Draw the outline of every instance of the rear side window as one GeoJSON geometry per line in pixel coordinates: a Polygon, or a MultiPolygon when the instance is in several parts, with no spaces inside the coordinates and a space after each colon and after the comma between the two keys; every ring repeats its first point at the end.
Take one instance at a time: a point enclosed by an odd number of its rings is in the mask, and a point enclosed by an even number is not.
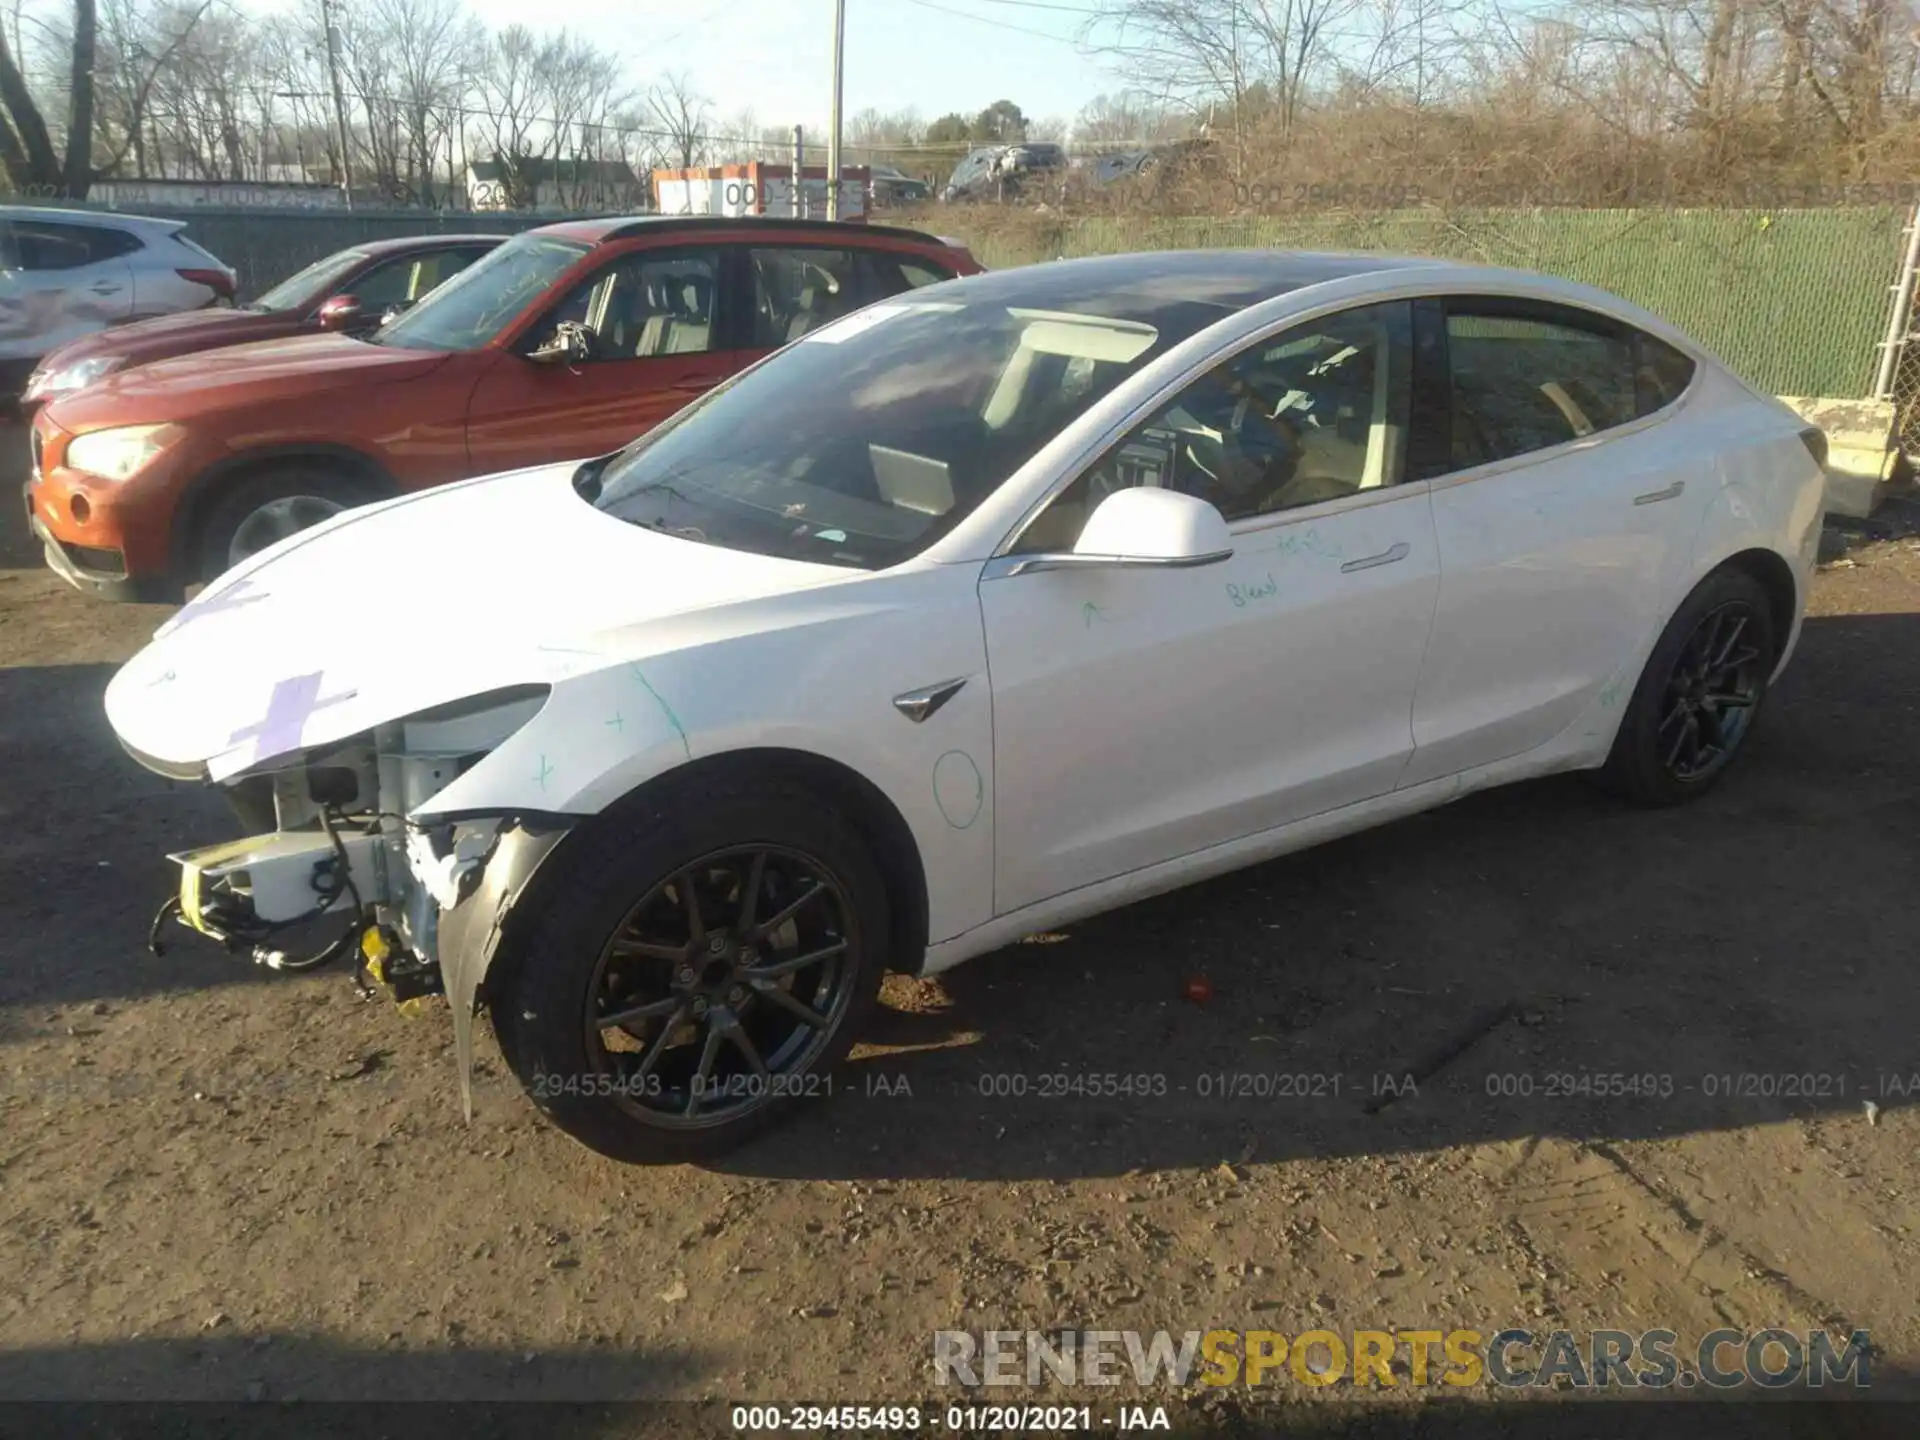
{"type": "Polygon", "coordinates": [[[225,262],[188,235],[184,230],[174,231],[171,237],[175,243],[198,255],[203,257],[216,267],[224,267],[225,262]]]}
{"type": "Polygon", "coordinates": [[[888,298],[908,291],[954,278],[953,274],[920,257],[874,251],[866,256],[872,276],[873,299],[888,298]]]}
{"type": "Polygon", "coordinates": [[[1555,307],[1521,309],[1504,306],[1481,308],[1470,302],[1447,305],[1446,326],[1450,380],[1451,462],[1456,471],[1545,449],[1630,422],[1641,414],[1636,356],[1637,332],[1555,307]]]}
{"type": "Polygon", "coordinates": [[[1637,356],[1636,377],[1636,413],[1642,416],[1654,414],[1677,401],[1691,383],[1697,367],[1691,358],[1652,336],[1639,332],[1636,336],[1637,356]]]}
{"type": "Polygon", "coordinates": [[[126,231],[104,227],[82,226],[32,220],[14,220],[10,225],[13,256],[20,268],[30,271],[53,271],[77,268],[126,255],[143,247],[139,239],[126,231]]]}
{"type": "Polygon", "coordinates": [[[753,292],[753,349],[768,349],[782,346],[859,308],[864,302],[854,252],[810,247],[774,248],[755,247],[748,252],[753,292]]]}

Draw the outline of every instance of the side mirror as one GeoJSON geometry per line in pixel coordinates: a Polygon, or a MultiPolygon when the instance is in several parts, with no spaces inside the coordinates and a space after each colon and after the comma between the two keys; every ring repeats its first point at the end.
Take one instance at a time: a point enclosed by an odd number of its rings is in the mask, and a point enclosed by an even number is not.
{"type": "Polygon", "coordinates": [[[556,326],[555,333],[543,345],[527,354],[529,360],[538,364],[563,364],[572,365],[592,359],[593,341],[591,333],[583,326],[573,322],[561,322],[556,326]]]}
{"type": "Polygon", "coordinates": [[[349,329],[359,321],[363,313],[360,299],[350,294],[340,294],[328,298],[318,309],[316,319],[323,330],[336,332],[349,329]]]}
{"type": "Polygon", "coordinates": [[[1111,493],[1093,509],[1072,552],[1009,556],[1002,574],[1013,575],[1036,570],[1118,568],[1192,568],[1224,562],[1233,555],[1232,538],[1222,514],[1207,501],[1175,491],[1158,488],[1130,488],[1111,493]]]}

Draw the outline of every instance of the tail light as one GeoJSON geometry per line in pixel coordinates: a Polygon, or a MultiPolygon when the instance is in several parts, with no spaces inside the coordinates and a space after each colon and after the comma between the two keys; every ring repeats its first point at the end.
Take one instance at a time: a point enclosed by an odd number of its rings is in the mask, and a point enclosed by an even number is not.
{"type": "Polygon", "coordinates": [[[221,299],[231,300],[235,297],[236,289],[234,278],[225,270],[190,268],[175,271],[183,280],[208,287],[221,299]]]}
{"type": "Polygon", "coordinates": [[[1809,426],[1800,430],[1799,437],[1816,463],[1824,469],[1827,462],[1829,450],[1827,438],[1821,429],[1809,426]]]}

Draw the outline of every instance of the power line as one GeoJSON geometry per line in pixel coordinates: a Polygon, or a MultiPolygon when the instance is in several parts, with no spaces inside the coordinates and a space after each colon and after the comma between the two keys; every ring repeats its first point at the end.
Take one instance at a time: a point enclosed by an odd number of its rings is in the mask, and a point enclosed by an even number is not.
{"type": "Polygon", "coordinates": [[[981,0],[981,3],[997,4],[1014,8],[1051,11],[1095,17],[1107,13],[1099,10],[1076,6],[1051,3],[1047,0],[981,0]]]}
{"type": "Polygon", "coordinates": [[[1079,49],[1079,42],[1070,38],[953,8],[937,3],[933,0],[907,0],[907,2],[929,10],[971,20],[982,25],[1049,40],[1079,49]]]}
{"type": "MultiPolygon", "coordinates": [[[[1083,54],[1108,50],[1118,53],[1143,53],[1156,48],[1146,45],[1083,45],[1079,39],[1039,30],[948,6],[933,0],[905,0],[910,4],[960,18],[968,19],[985,26],[1044,39],[1071,46],[1083,54]]],[[[1310,28],[1312,41],[1350,40],[1377,43],[1394,37],[1399,31],[1391,26],[1376,31],[1356,30],[1319,26],[1310,28]]],[[[1046,3],[1041,0],[977,0],[977,2],[1010,5],[1021,8],[1064,12],[1083,15],[1090,19],[1111,18],[1107,12],[1046,3]]],[[[1291,45],[1295,37],[1285,35],[1284,40],[1291,45]]]]}

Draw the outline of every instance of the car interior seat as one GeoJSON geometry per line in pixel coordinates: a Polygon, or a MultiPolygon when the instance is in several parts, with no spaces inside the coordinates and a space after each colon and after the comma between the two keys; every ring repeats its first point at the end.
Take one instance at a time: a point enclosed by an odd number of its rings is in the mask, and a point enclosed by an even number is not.
{"type": "Polygon", "coordinates": [[[699,353],[710,348],[712,312],[712,281],[696,274],[671,282],[667,286],[671,305],[671,318],[663,350],[648,353],[676,354],[699,353]]]}
{"type": "Polygon", "coordinates": [[[820,324],[819,312],[821,301],[822,287],[815,285],[805,285],[799,290],[793,311],[788,321],[783,343],[792,343],[820,324]]]}

